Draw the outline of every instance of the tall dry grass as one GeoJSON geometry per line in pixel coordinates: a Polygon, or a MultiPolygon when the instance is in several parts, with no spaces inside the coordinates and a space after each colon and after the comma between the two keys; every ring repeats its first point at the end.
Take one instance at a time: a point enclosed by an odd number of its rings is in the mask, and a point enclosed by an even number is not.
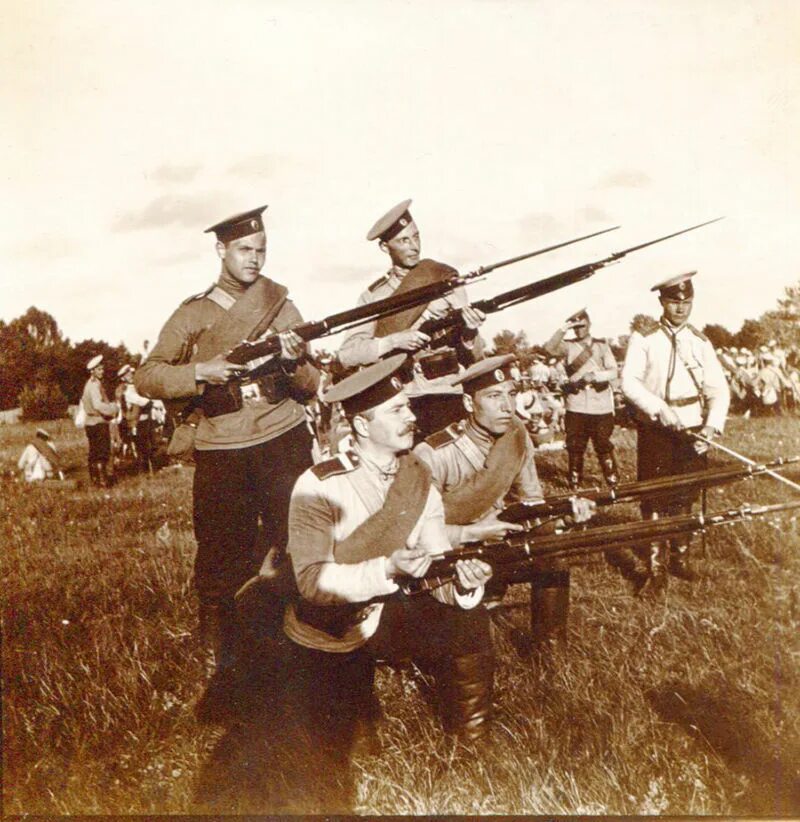
{"type": "MultiPolygon", "coordinates": [[[[357,750],[358,811],[367,814],[795,814],[800,812],[800,671],[797,518],[787,516],[718,530],[708,535],[702,579],[693,585],[675,581],[664,596],[635,599],[617,573],[601,564],[574,571],[569,648],[541,662],[520,654],[518,638],[527,629],[526,590],[519,585],[493,630],[499,659],[496,698],[498,713],[492,737],[476,748],[457,746],[441,735],[427,697],[427,683],[417,671],[380,669],[377,688],[385,713],[375,746],[357,750]]],[[[190,583],[192,554],[190,469],[169,470],[150,478],[130,478],[109,491],[26,486],[6,476],[33,426],[0,427],[2,487],[3,791],[5,813],[178,813],[201,809],[194,796],[198,773],[223,731],[197,726],[190,709],[203,677],[203,661],[191,637],[196,613],[190,583]]],[[[800,452],[800,422],[785,420],[733,421],[726,442],[757,459],[800,452]]],[[[779,483],[764,479],[711,492],[709,508],[728,507],[744,500],[779,501],[791,496],[779,483]]],[[[78,477],[86,449],[82,433],[63,423],[49,425],[78,477]]],[[[551,490],[559,486],[564,454],[544,455],[540,471],[551,490]]],[[[269,812],[286,809],[254,804],[233,787],[224,810],[269,812]]],[[[624,474],[633,477],[633,436],[625,430],[616,434],[624,474]]]]}

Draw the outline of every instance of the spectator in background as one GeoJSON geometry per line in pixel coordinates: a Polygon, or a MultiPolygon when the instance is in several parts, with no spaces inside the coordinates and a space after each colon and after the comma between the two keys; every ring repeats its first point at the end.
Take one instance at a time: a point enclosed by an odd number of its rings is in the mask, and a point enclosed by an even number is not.
{"type": "Polygon", "coordinates": [[[81,402],[85,416],[85,428],[89,446],[88,464],[90,480],[95,485],[107,487],[112,483],[113,478],[108,471],[110,456],[110,422],[117,414],[119,407],[116,403],[109,402],[102,380],[104,374],[103,355],[97,355],[88,362],[87,366],[90,376],[84,387],[81,402]]]}
{"type": "Polygon", "coordinates": [[[22,453],[18,462],[18,468],[23,471],[25,482],[34,482],[57,477],[60,481],[64,479],[64,474],[62,469],[58,452],[48,433],[43,428],[37,428],[35,437],[32,442],[28,443],[22,453]]]}

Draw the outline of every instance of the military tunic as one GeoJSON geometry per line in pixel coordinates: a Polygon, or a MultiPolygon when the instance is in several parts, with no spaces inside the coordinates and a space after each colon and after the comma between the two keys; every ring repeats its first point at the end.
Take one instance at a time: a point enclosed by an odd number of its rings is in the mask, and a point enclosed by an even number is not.
{"type": "MultiPolygon", "coordinates": [[[[302,363],[291,376],[291,393],[271,403],[265,396],[246,401],[240,410],[212,417],[203,415],[197,425],[193,492],[194,526],[198,545],[194,580],[202,603],[232,607],[234,592],[257,571],[268,548],[275,547],[280,555],[285,548],[289,499],[295,479],[311,464],[311,438],[305,426],[305,416],[301,399],[314,396],[318,377],[315,367],[302,363]],[[262,533],[259,540],[259,519],[262,533]]],[[[134,372],[135,389],[151,399],[191,399],[204,392],[204,385],[197,382],[193,356],[202,337],[224,314],[237,297],[227,292],[228,302],[216,295],[219,285],[186,300],[167,321],[146,361],[134,372]]],[[[267,333],[285,331],[303,320],[291,300],[284,301],[267,333]]]]}
{"type": "MultiPolygon", "coordinates": [[[[724,428],[730,400],[730,391],[721,365],[709,340],[689,323],[674,329],[663,318],[659,325],[647,333],[634,332],[630,339],[622,374],[622,389],[625,396],[638,410],[637,467],[639,480],[700,470],[707,466],[707,456],[695,453],[692,440],[680,431],[672,431],[657,423],[658,412],[667,407],[672,408],[685,428],[692,431],[708,425],[720,433],[724,428]]],[[[646,517],[653,513],[674,514],[689,512],[697,494],[689,493],[665,502],[649,502],[641,506],[646,517]]]]}

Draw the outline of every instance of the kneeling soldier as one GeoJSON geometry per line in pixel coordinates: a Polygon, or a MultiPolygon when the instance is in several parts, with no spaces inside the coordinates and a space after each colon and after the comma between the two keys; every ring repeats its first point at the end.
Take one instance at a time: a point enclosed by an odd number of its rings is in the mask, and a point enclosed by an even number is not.
{"type": "Polygon", "coordinates": [[[477,608],[492,570],[483,562],[472,560],[457,564],[459,586],[449,585],[430,595],[409,598],[399,592],[397,577],[423,575],[431,563],[430,555],[450,550],[440,495],[426,466],[406,451],[412,446],[415,419],[398,374],[407,358],[401,353],[345,378],[326,393],[325,402],[340,402],[353,430],[354,450],[308,469],[297,481],[290,500],[288,548],[300,596],[286,611],[284,631],[292,642],[289,691],[312,739],[345,769],[356,725],[372,703],[375,658],[410,658],[435,673],[446,729],[471,739],[481,736],[490,714],[493,676],[493,655],[486,610],[477,608]]]}
{"type": "MultiPolygon", "coordinates": [[[[414,453],[430,467],[435,485],[442,492],[448,533],[453,544],[502,538],[509,532],[522,530],[522,526],[498,519],[498,514],[511,502],[541,502],[543,495],[534,460],[534,447],[523,424],[515,415],[516,386],[513,371],[513,354],[490,357],[474,364],[453,381],[463,387],[463,401],[468,415],[465,421],[433,434],[417,446],[414,453]]],[[[530,580],[532,585],[531,626],[535,642],[565,636],[569,595],[569,570],[556,569],[545,573],[526,573],[512,581],[530,580]]],[[[593,514],[593,504],[577,497],[572,503],[575,521],[587,521],[593,514]]]]}

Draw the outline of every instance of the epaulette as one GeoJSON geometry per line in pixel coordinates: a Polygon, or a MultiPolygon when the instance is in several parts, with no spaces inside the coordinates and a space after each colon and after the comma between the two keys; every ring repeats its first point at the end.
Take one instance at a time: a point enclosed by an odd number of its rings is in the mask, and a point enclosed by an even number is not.
{"type": "Polygon", "coordinates": [[[388,281],[388,275],[383,275],[368,286],[367,291],[371,292],[375,290],[382,285],[386,284],[388,281]]]}
{"type": "Polygon", "coordinates": [[[687,328],[698,337],[702,340],[708,342],[708,337],[692,325],[687,323],[687,328]]]}
{"type": "Polygon", "coordinates": [[[593,337],[593,341],[599,343],[603,344],[607,343],[607,338],[593,337]]]}
{"type": "Polygon", "coordinates": [[[433,449],[437,450],[458,440],[463,435],[463,430],[459,424],[455,423],[428,436],[424,441],[433,449]]]}
{"type": "Polygon", "coordinates": [[[350,472],[354,470],[358,467],[359,461],[357,455],[352,452],[347,452],[317,464],[311,468],[313,474],[320,480],[324,480],[330,477],[350,472]]]}
{"type": "Polygon", "coordinates": [[[216,283],[212,283],[206,290],[197,294],[192,295],[183,301],[181,305],[185,305],[189,303],[203,298],[207,296],[215,287],[216,283]]]}

